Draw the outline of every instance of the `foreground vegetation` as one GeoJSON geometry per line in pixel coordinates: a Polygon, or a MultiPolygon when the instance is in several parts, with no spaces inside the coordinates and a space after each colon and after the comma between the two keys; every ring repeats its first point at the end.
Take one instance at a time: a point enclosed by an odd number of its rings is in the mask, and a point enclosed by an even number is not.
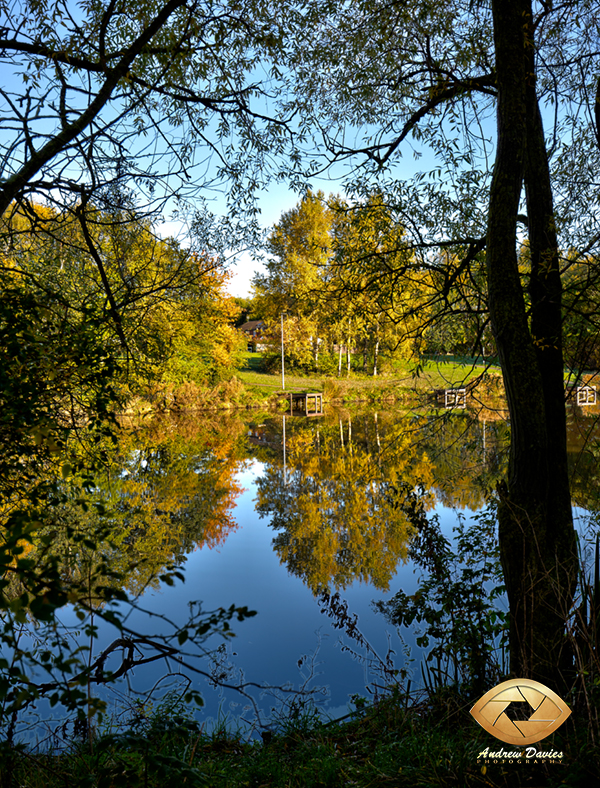
{"type": "Polygon", "coordinates": [[[260,738],[250,741],[239,731],[224,724],[207,734],[176,700],[168,699],[153,711],[139,707],[132,714],[127,728],[120,733],[108,732],[82,742],[73,741],[65,750],[34,754],[19,750],[4,750],[0,774],[3,786],[13,784],[27,788],[76,786],[163,786],[169,784],[223,788],[254,787],[307,788],[321,786],[419,786],[579,786],[590,785],[600,778],[600,750],[590,740],[589,729],[576,718],[552,736],[536,745],[537,750],[563,752],[562,763],[531,759],[526,763],[486,763],[478,756],[485,750],[513,749],[484,733],[468,714],[471,703],[450,688],[417,701],[398,694],[391,694],[366,709],[361,699],[355,699],[356,710],[337,721],[322,721],[315,712],[298,705],[260,738]]]}

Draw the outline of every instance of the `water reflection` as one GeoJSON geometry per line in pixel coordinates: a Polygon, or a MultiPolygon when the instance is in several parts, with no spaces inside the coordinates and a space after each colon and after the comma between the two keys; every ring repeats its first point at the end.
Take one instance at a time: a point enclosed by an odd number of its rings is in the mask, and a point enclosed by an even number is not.
{"type": "MultiPolygon", "coordinates": [[[[310,648],[317,627],[323,626],[319,657],[327,667],[322,682],[330,687],[332,705],[343,707],[350,692],[364,693],[365,678],[362,666],[348,660],[328,637],[328,626],[313,595],[324,589],[343,590],[351,612],[359,614],[361,631],[385,655],[385,622],[370,608],[373,597],[399,591],[414,595],[420,581],[410,564],[403,566],[412,534],[406,509],[417,486],[423,485],[422,505],[441,514],[443,533],[449,535],[457,519],[448,508],[476,510],[505,469],[508,426],[488,413],[477,420],[467,413],[410,415],[368,410],[331,412],[318,421],[274,415],[257,417],[251,425],[245,415],[155,419],[144,425],[125,425],[107,472],[96,475],[86,512],[70,494],[78,484],[63,483],[64,498],[48,514],[44,529],[54,532],[53,549],[60,554],[65,581],[82,576],[104,554],[122,575],[121,584],[135,594],[153,585],[143,603],[153,613],[173,617],[184,614],[191,599],[202,599],[208,609],[235,602],[260,611],[257,616],[236,628],[235,653],[245,673],[254,680],[282,685],[294,679],[298,657],[310,648]],[[156,581],[166,566],[180,563],[188,556],[186,584],[167,589],[156,581]],[[106,541],[91,551],[74,535],[89,533],[100,523],[106,530],[106,541]],[[264,519],[259,523],[254,506],[264,519]]],[[[591,508],[598,488],[598,450],[592,418],[570,423],[570,442],[574,503],[591,508]]]]}
{"type": "Polygon", "coordinates": [[[503,421],[483,423],[464,416],[420,417],[373,412],[361,414],[338,413],[316,423],[303,419],[288,419],[287,437],[285,418],[262,425],[265,445],[277,445],[276,433],[279,428],[281,452],[273,452],[257,482],[257,513],[270,518],[270,526],[278,532],[272,545],[290,573],[301,578],[315,595],[326,589],[344,589],[358,579],[386,591],[400,561],[406,560],[412,528],[409,512],[415,504],[415,491],[420,489],[419,502],[427,511],[440,502],[449,507],[477,509],[483,504],[486,493],[502,473],[506,428],[503,421]]]}
{"type": "MultiPolygon", "coordinates": [[[[387,591],[400,561],[405,561],[412,532],[409,514],[416,490],[421,490],[420,503],[427,511],[437,506],[476,512],[507,468],[508,424],[489,411],[476,418],[468,413],[405,415],[397,412],[333,410],[317,421],[300,417],[268,416],[254,424],[239,416],[156,418],[143,425],[125,424],[107,471],[96,475],[85,507],[80,505],[81,479],[62,482],[62,496],[45,515],[43,532],[53,532],[53,549],[61,558],[65,583],[78,581],[106,556],[122,587],[134,595],[153,585],[166,567],[180,564],[194,550],[221,548],[238,526],[234,508],[243,489],[238,479],[253,458],[263,463],[256,482],[256,509],[276,533],[271,544],[281,563],[316,595],[325,590],[342,590],[359,581],[387,591]],[[81,535],[96,533],[101,526],[105,540],[94,548],[86,547],[81,535]]],[[[596,417],[570,416],[569,442],[574,504],[587,509],[598,510],[600,442],[596,438],[596,417]]]]}
{"type": "MultiPolygon", "coordinates": [[[[118,586],[134,597],[159,584],[159,576],[168,568],[183,564],[187,554],[199,548],[219,548],[238,526],[234,513],[236,502],[243,489],[236,479],[248,461],[245,449],[245,421],[222,418],[216,419],[156,419],[145,425],[124,424],[106,467],[95,473],[92,480],[83,473],[57,482],[57,494],[43,513],[43,526],[32,538],[33,545],[26,545],[29,559],[34,560],[46,550],[47,537],[51,536],[53,554],[58,558],[65,588],[76,589],[94,604],[95,595],[86,578],[98,579],[98,571],[103,577],[103,583],[118,586]],[[110,566],[110,575],[103,571],[102,566],[110,566]]],[[[23,592],[15,581],[9,592],[14,598],[23,592]]],[[[74,589],[69,596],[75,601],[74,589]]]]}
{"type": "Polygon", "coordinates": [[[357,580],[386,591],[399,563],[406,559],[411,532],[409,513],[416,489],[422,489],[419,502],[427,511],[440,503],[447,507],[477,509],[483,504],[486,492],[503,471],[507,430],[503,421],[483,423],[466,415],[406,416],[392,412],[336,412],[316,421],[300,417],[272,416],[250,427],[241,417],[157,418],[146,424],[125,424],[107,470],[96,475],[90,501],[85,509],[69,498],[66,486],[64,501],[52,511],[47,528],[66,522],[54,546],[63,557],[65,581],[80,577],[101,559],[108,557],[122,587],[136,595],[153,585],[166,567],[182,563],[196,548],[221,548],[238,525],[234,512],[242,488],[237,480],[252,457],[262,460],[262,471],[257,481],[256,510],[277,533],[272,545],[281,562],[316,594],[325,589],[344,589],[357,580]],[[88,550],[76,534],[95,533],[101,525],[105,540],[93,550],[88,550]]]}
{"type": "Polygon", "coordinates": [[[119,548],[114,559],[119,560],[127,576],[127,590],[135,592],[154,580],[166,565],[181,563],[185,555],[200,547],[214,548],[223,545],[228,535],[238,527],[233,512],[236,500],[243,490],[236,480],[246,461],[240,448],[244,433],[243,421],[225,419],[196,421],[187,419],[174,423],[170,420],[156,420],[149,429],[132,429],[123,433],[118,453],[108,474],[98,481],[100,492],[107,501],[112,520],[112,540],[119,548]],[[137,565],[133,571],[127,569],[133,564],[137,565]]]}

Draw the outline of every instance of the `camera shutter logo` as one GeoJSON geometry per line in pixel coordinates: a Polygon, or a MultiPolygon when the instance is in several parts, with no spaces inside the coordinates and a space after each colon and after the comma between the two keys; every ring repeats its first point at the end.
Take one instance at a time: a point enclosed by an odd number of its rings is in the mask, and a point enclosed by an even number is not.
{"type": "Polygon", "coordinates": [[[562,699],[553,691],[539,682],[527,679],[514,679],[502,683],[487,692],[472,708],[470,712],[476,721],[490,734],[502,741],[513,744],[527,745],[541,740],[559,728],[572,712],[562,699]],[[517,710],[516,719],[512,713],[517,710]]]}

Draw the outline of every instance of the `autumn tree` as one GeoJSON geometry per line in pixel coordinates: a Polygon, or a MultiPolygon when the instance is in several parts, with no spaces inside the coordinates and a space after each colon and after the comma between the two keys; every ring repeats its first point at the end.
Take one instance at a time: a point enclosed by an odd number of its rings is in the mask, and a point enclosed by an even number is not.
{"type": "Polygon", "coordinates": [[[270,235],[267,248],[271,255],[266,264],[267,273],[255,276],[254,284],[260,312],[270,319],[269,328],[275,335],[282,313],[287,359],[298,366],[309,366],[308,348],[312,345],[314,367],[318,366],[318,349],[321,345],[330,350],[337,346],[338,361],[337,370],[341,376],[343,351],[346,351],[346,368],[349,373],[351,352],[358,353],[361,370],[376,375],[380,366],[380,353],[395,351],[412,326],[416,330],[414,315],[422,309],[427,296],[416,297],[416,282],[403,278],[401,291],[392,285],[411,265],[411,252],[403,242],[404,229],[395,223],[380,195],[370,194],[365,201],[354,205],[338,196],[308,193],[295,208],[283,214],[270,235]],[[392,281],[382,272],[380,262],[383,253],[389,270],[396,269],[396,278],[392,281]]]}
{"type": "Polygon", "coordinates": [[[362,371],[378,375],[380,351],[387,350],[390,354],[398,349],[406,355],[410,355],[409,338],[419,331],[415,315],[423,310],[426,300],[420,272],[410,275],[414,267],[412,252],[404,242],[405,229],[396,222],[380,194],[374,193],[353,204],[339,197],[330,197],[330,205],[334,215],[333,242],[334,257],[331,264],[325,297],[330,305],[337,303],[343,315],[342,326],[347,319],[348,343],[355,345],[362,356],[362,371]],[[385,268],[380,264],[385,259],[385,268]]]}
{"type": "MultiPolygon", "coordinates": [[[[257,483],[258,495],[257,510],[261,516],[270,516],[270,525],[276,532],[273,542],[274,548],[291,573],[301,577],[315,595],[326,590],[342,589],[357,581],[368,582],[386,591],[399,562],[406,559],[413,528],[410,515],[415,487],[421,484],[428,489],[432,484],[431,466],[425,449],[415,438],[414,426],[400,422],[370,443],[363,431],[341,423],[317,426],[308,425],[296,429],[287,445],[287,465],[285,472],[279,460],[267,464],[257,483]]],[[[428,492],[420,501],[429,508],[435,501],[428,492]]]]}
{"type": "Polygon", "coordinates": [[[436,297],[442,306],[452,305],[461,276],[473,277],[485,251],[484,296],[489,316],[502,369],[511,417],[511,460],[506,482],[498,487],[500,545],[510,607],[511,673],[533,677],[551,684],[568,680],[573,664],[564,632],[574,596],[578,565],[567,474],[562,339],[561,249],[596,250],[598,243],[598,196],[591,173],[598,165],[595,53],[598,35],[597,17],[588,2],[534,5],[528,0],[493,0],[492,5],[449,3],[382,4],[371,0],[356,0],[334,11],[326,4],[314,3],[310,9],[319,22],[299,37],[294,74],[330,164],[363,162],[346,182],[348,191],[363,196],[377,185],[408,234],[418,267],[435,272],[440,285],[436,297]],[[400,154],[412,148],[417,159],[422,156],[430,168],[399,180],[393,170],[400,154]],[[527,236],[530,256],[526,277],[519,269],[519,248],[527,236]],[[489,141],[490,115],[497,116],[496,142],[489,141]],[[546,138],[544,122],[551,124],[546,138]]]}
{"type": "Polygon", "coordinates": [[[314,193],[309,191],[293,209],[284,213],[272,230],[267,243],[268,258],[265,262],[266,273],[255,275],[253,282],[258,307],[267,323],[267,332],[278,333],[279,322],[283,313],[286,350],[290,363],[306,367],[312,355],[313,366],[318,367],[320,345],[324,338],[327,322],[323,309],[323,287],[327,279],[331,252],[331,212],[327,206],[322,192],[314,193]]]}
{"type": "MultiPolygon", "coordinates": [[[[159,587],[159,577],[168,567],[181,565],[189,552],[200,547],[212,548],[224,543],[230,533],[238,528],[233,512],[235,501],[243,490],[235,478],[243,463],[243,441],[245,433],[243,422],[231,419],[216,423],[185,420],[174,425],[167,415],[142,424],[132,424],[121,431],[106,468],[98,469],[94,477],[95,485],[85,510],[75,502],[82,481],[78,473],[76,452],[72,453],[70,474],[60,482],[65,498],[49,510],[37,536],[52,532],[54,551],[59,556],[61,575],[73,601],[80,595],[94,596],[94,589],[86,585],[86,578],[94,575],[94,570],[108,560],[115,574],[113,582],[137,598],[149,587],[159,587]],[[105,538],[92,546],[80,538],[101,532],[105,538]]],[[[26,552],[30,560],[38,556],[40,548],[39,544],[26,552]]],[[[14,582],[12,589],[14,595],[19,584],[14,582]]]]}
{"type": "Polygon", "coordinates": [[[287,433],[285,467],[280,453],[267,458],[257,482],[257,509],[275,531],[273,547],[290,572],[301,578],[315,594],[327,589],[331,592],[345,588],[357,581],[369,582],[381,590],[388,590],[399,561],[406,559],[415,530],[415,504],[420,512],[428,512],[441,502],[448,507],[477,509],[484,505],[486,488],[501,476],[500,436],[505,424],[487,425],[487,440],[482,440],[482,423],[464,415],[404,417],[396,413],[328,414],[318,422],[291,423],[287,433]]]}
{"type": "MultiPolygon", "coordinates": [[[[0,504],[4,536],[0,548],[0,604],[7,612],[0,635],[3,646],[16,654],[11,676],[2,686],[3,719],[10,719],[42,690],[30,681],[36,666],[60,678],[49,683],[55,696],[86,716],[84,696],[77,688],[81,655],[45,654],[43,665],[35,654],[17,648],[17,626],[31,614],[52,628],[55,611],[69,602],[50,532],[42,533],[41,522],[56,522],[68,532],[72,520],[59,516],[65,495],[62,483],[74,474],[80,480],[74,504],[84,512],[94,487],[93,477],[115,438],[114,409],[123,403],[123,383],[136,361],[148,368],[174,342],[169,322],[180,325],[194,286],[200,303],[203,277],[215,295],[221,286],[212,264],[225,249],[233,250],[241,233],[248,240],[254,232],[252,200],[267,174],[266,157],[288,147],[286,118],[268,117],[259,74],[279,59],[281,36],[279,14],[256,3],[226,6],[180,0],[141,4],[120,0],[74,5],[66,0],[39,3],[34,0],[0,2],[0,124],[1,306],[0,433],[12,443],[1,459],[0,504]],[[157,237],[154,228],[166,212],[191,226],[192,247],[188,252],[157,237]],[[220,227],[206,204],[216,189],[226,193],[231,217],[220,227]],[[7,603],[6,590],[16,575],[22,587],[18,597],[7,603]],[[73,466],[70,449],[77,440],[88,449],[73,466]],[[38,548],[35,559],[27,559],[28,544],[38,548]]],[[[91,581],[105,602],[124,595],[108,559],[96,565],[91,581]]],[[[182,342],[182,350],[204,353],[197,335],[182,342]]],[[[103,536],[99,533],[79,533],[77,538],[92,544],[103,536]]],[[[119,616],[106,610],[109,620],[119,626],[119,616]]],[[[76,607],[85,618],[83,594],[76,607]]]]}
{"type": "Polygon", "coordinates": [[[237,307],[224,291],[228,275],[218,258],[182,246],[173,239],[160,239],[148,223],[141,221],[134,211],[108,214],[88,207],[85,234],[80,224],[68,211],[60,216],[54,208],[31,206],[27,216],[14,215],[9,226],[0,224],[5,231],[4,260],[7,282],[26,284],[29,291],[45,299],[48,311],[62,311],[73,324],[83,325],[91,316],[102,325],[101,335],[104,346],[121,368],[120,383],[131,392],[147,389],[154,383],[183,381],[206,382],[217,380],[230,369],[239,344],[239,337],[231,325],[237,313],[237,307]],[[95,256],[89,253],[86,235],[93,241],[95,256]],[[105,296],[108,287],[112,298],[105,296]]]}

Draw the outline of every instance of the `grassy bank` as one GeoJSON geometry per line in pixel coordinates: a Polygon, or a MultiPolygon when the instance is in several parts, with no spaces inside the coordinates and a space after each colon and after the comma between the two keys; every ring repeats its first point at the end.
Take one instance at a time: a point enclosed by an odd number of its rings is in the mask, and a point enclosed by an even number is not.
{"type": "MultiPolygon", "coordinates": [[[[424,362],[418,370],[408,362],[398,360],[390,373],[378,376],[367,375],[355,372],[341,377],[285,371],[285,392],[315,391],[324,393],[324,401],[336,404],[368,403],[399,403],[410,407],[421,406],[432,400],[435,390],[468,386],[485,372],[484,364],[475,364],[472,359],[443,357],[424,362]]],[[[225,380],[213,386],[191,383],[157,386],[155,390],[132,400],[126,412],[132,416],[154,411],[181,410],[197,411],[255,409],[274,410],[278,408],[279,396],[283,390],[281,372],[271,373],[264,370],[261,354],[246,352],[242,357],[239,365],[229,380],[225,380]]],[[[487,374],[487,387],[493,391],[493,396],[498,398],[500,374],[497,368],[492,367],[487,374]]]]}
{"type": "MultiPolygon", "coordinates": [[[[317,374],[302,375],[285,372],[285,391],[322,391],[327,400],[346,403],[357,402],[398,401],[412,404],[423,399],[438,389],[462,387],[472,382],[484,372],[484,364],[475,364],[472,359],[442,357],[426,361],[417,369],[409,362],[398,360],[393,370],[384,376],[371,376],[353,372],[348,376],[321,376],[317,374]]],[[[268,398],[282,390],[281,373],[269,373],[262,370],[261,356],[257,353],[246,353],[236,375],[252,395],[258,398],[268,398]]],[[[492,368],[491,373],[499,374],[499,370],[492,368]]]]}
{"type": "Polygon", "coordinates": [[[234,731],[223,726],[209,736],[179,709],[159,710],[149,717],[139,716],[126,732],[72,745],[69,752],[37,754],[4,750],[1,784],[7,788],[54,788],[60,786],[144,786],[160,788],[165,785],[210,786],[217,788],[308,788],[320,786],[353,786],[361,788],[376,786],[420,787],[433,786],[507,786],[572,786],[597,785],[600,778],[599,751],[588,742],[589,731],[569,721],[560,731],[536,745],[536,750],[562,752],[562,759],[524,758],[521,763],[486,763],[481,753],[486,750],[514,750],[516,746],[503,744],[481,730],[468,714],[469,705],[449,689],[428,700],[406,706],[406,698],[394,694],[367,709],[358,710],[341,721],[324,723],[300,707],[252,744],[234,731]]]}

